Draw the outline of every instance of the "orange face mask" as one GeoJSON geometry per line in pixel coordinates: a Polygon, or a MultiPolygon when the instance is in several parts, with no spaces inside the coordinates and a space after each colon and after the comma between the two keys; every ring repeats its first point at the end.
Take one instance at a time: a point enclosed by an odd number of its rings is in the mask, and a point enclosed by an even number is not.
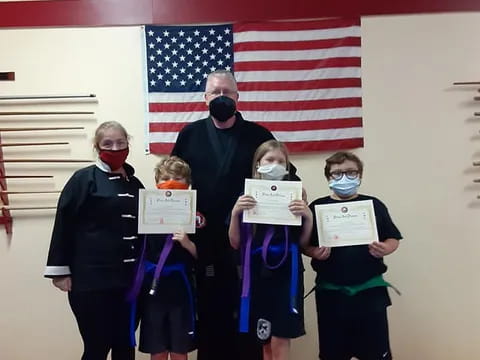
{"type": "Polygon", "coordinates": [[[157,184],[157,188],[160,189],[172,189],[187,190],[189,187],[189,185],[175,180],[170,180],[157,184]]]}

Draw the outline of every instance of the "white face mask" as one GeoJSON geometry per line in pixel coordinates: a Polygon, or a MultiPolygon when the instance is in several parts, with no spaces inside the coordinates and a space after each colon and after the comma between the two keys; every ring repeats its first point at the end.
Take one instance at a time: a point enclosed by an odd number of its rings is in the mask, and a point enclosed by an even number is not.
{"type": "Polygon", "coordinates": [[[262,179],[273,180],[282,180],[285,175],[289,173],[288,172],[284,166],[279,164],[273,163],[272,164],[268,164],[260,166],[257,168],[257,172],[261,175],[262,179]]]}

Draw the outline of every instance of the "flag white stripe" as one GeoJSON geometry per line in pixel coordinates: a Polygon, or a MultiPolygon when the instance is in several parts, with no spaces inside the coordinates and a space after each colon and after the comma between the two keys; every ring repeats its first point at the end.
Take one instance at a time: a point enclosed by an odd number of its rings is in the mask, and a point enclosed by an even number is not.
{"type": "Polygon", "coordinates": [[[361,127],[354,127],[352,128],[347,128],[327,129],[317,130],[295,131],[277,131],[273,132],[274,136],[280,140],[280,141],[287,142],[314,141],[323,140],[344,139],[353,138],[359,138],[363,136],[363,131],[361,127]]]}
{"type": "Polygon", "coordinates": [[[272,31],[245,31],[235,32],[233,35],[234,43],[270,41],[278,42],[279,41],[288,42],[316,40],[333,39],[348,37],[360,37],[361,31],[359,26],[351,26],[347,27],[330,29],[306,30],[272,31]]]}
{"type": "Polygon", "coordinates": [[[149,93],[148,98],[149,103],[180,103],[199,102],[203,102],[205,101],[203,92],[197,92],[175,93],[163,93],[155,92],[153,93],[149,93]]]}
{"type": "Polygon", "coordinates": [[[150,142],[157,143],[175,143],[178,136],[178,132],[151,132],[150,135],[150,142]]]}
{"type": "Polygon", "coordinates": [[[240,93],[240,102],[258,101],[262,102],[279,101],[293,101],[329,99],[353,98],[362,96],[361,88],[332,88],[328,89],[302,90],[280,91],[244,91],[240,93]]]}
{"type": "MultiPolygon", "coordinates": [[[[310,121],[349,118],[357,118],[362,116],[362,107],[347,107],[345,108],[336,108],[317,110],[285,111],[268,111],[264,112],[258,111],[242,111],[242,114],[245,119],[251,121],[274,122],[310,121]]],[[[192,122],[196,120],[204,118],[208,116],[208,111],[204,112],[189,112],[149,113],[149,119],[150,123],[173,123],[192,122]]]]}
{"type": "Polygon", "coordinates": [[[362,116],[362,107],[348,107],[346,108],[336,108],[317,110],[282,111],[273,112],[273,111],[260,112],[252,111],[241,111],[244,118],[251,121],[274,122],[283,122],[306,121],[324,120],[348,118],[356,118],[362,116]]]}
{"type": "Polygon", "coordinates": [[[163,113],[165,112],[149,113],[150,123],[173,123],[192,122],[204,118],[208,116],[208,111],[203,112],[173,112],[163,113]]]}
{"type": "Polygon", "coordinates": [[[234,73],[237,78],[237,82],[256,82],[261,78],[263,82],[270,81],[300,81],[324,79],[349,78],[360,78],[361,74],[361,70],[360,67],[346,67],[342,68],[325,68],[309,70],[263,71],[239,71],[234,73]]]}
{"type": "Polygon", "coordinates": [[[239,63],[247,61],[270,61],[281,60],[285,61],[289,60],[293,61],[304,60],[320,60],[329,58],[348,57],[361,57],[361,51],[360,47],[337,47],[335,48],[308,50],[262,51],[238,51],[234,53],[234,57],[235,63],[239,63]]]}
{"type": "MultiPolygon", "coordinates": [[[[329,99],[334,99],[358,97],[362,96],[361,88],[357,87],[352,88],[332,88],[326,89],[304,90],[272,91],[242,91],[240,94],[240,102],[259,101],[297,101],[306,100],[329,99]]],[[[199,102],[203,102],[203,93],[188,93],[188,96],[181,96],[181,93],[169,94],[171,93],[152,93],[149,97],[149,101],[155,103],[178,103],[199,102]]]]}
{"type": "MultiPolygon", "coordinates": [[[[281,141],[290,142],[308,141],[329,140],[340,139],[359,138],[363,136],[363,130],[359,127],[355,127],[351,128],[328,129],[320,130],[296,131],[279,131],[273,132],[274,136],[281,141]]],[[[176,141],[178,133],[176,132],[160,132],[156,133],[150,133],[150,141],[156,143],[164,142],[169,143],[173,143],[176,141]]]]}

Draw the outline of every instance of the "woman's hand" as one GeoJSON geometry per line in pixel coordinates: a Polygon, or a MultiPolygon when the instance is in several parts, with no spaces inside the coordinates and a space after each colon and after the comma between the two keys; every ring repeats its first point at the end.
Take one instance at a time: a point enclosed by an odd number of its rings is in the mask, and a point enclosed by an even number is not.
{"type": "Polygon", "coordinates": [[[241,214],[244,210],[248,210],[251,209],[256,206],[256,201],[252,196],[248,195],[241,195],[237,200],[232,210],[232,217],[235,217],[241,214]]]}
{"type": "Polygon", "coordinates": [[[60,277],[56,277],[52,279],[52,284],[56,287],[62,291],[68,292],[71,291],[72,283],[71,276],[64,276],[60,277]]]}

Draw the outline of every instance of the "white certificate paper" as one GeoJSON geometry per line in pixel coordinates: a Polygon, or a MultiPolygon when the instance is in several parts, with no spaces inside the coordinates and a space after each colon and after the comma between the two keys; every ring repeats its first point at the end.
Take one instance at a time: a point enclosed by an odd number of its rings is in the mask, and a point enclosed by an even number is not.
{"type": "Polygon", "coordinates": [[[336,203],[332,204],[316,205],[315,208],[319,246],[330,247],[334,247],[369,244],[378,240],[376,221],[372,199],[371,200],[357,201],[336,203]]]}
{"type": "Polygon", "coordinates": [[[196,207],[196,190],[163,190],[158,189],[152,190],[141,189],[139,193],[139,212],[138,232],[148,234],[152,233],[163,234],[170,234],[178,230],[183,230],[187,233],[195,233],[196,207]]]}
{"type": "Polygon", "coordinates": [[[257,202],[256,206],[252,209],[243,212],[243,221],[247,223],[275,224],[280,225],[301,225],[301,217],[293,215],[288,208],[288,206],[292,200],[302,200],[302,183],[299,181],[282,181],[250,179],[245,179],[245,195],[251,195],[257,202]]]}

